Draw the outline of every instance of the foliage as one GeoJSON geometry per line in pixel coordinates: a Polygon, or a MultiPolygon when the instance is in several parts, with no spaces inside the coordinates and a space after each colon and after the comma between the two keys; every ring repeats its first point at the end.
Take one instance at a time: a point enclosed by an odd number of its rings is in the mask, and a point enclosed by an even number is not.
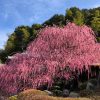
{"type": "Polygon", "coordinates": [[[83,82],[85,83],[80,83],[79,85],[79,89],[82,90],[86,89],[87,83],[88,82],[83,82]]]}
{"type": "Polygon", "coordinates": [[[27,42],[28,44],[30,40],[30,36],[32,29],[31,31],[30,27],[24,26],[19,26],[21,27],[17,27],[14,32],[14,33],[9,36],[7,43],[5,47],[5,49],[7,52],[9,54],[13,52],[23,51],[23,48],[24,50],[27,45],[27,42]]]}
{"type": "Polygon", "coordinates": [[[83,97],[89,97],[93,96],[93,91],[91,90],[84,90],[80,91],[80,96],[83,97]]]}
{"type": "MultiPolygon", "coordinates": [[[[75,76],[71,75],[69,79],[67,81],[66,78],[63,77],[55,78],[54,83],[53,83],[51,88],[50,89],[53,93],[54,95],[59,96],[63,96],[63,90],[67,89],[67,90],[71,91],[75,91],[78,90],[78,84],[76,79],[75,76]]],[[[67,72],[66,71],[66,73],[67,73],[67,72]]],[[[70,72],[70,74],[71,74],[71,73],[70,72]]]]}
{"type": "Polygon", "coordinates": [[[8,59],[6,58],[7,56],[7,54],[5,50],[0,50],[0,62],[3,63],[8,59]]]}
{"type": "Polygon", "coordinates": [[[77,24],[78,25],[83,25],[84,23],[84,16],[81,11],[82,10],[77,9],[79,8],[73,7],[69,9],[66,11],[66,17],[65,15],[66,20],[68,20],[77,24]]]}
{"type": "Polygon", "coordinates": [[[41,29],[42,27],[42,25],[40,24],[33,24],[32,27],[32,29],[37,30],[41,29]]]}
{"type": "Polygon", "coordinates": [[[99,43],[97,43],[95,38],[94,36],[94,32],[89,27],[85,26],[78,26],[73,23],[69,23],[64,27],[63,28],[59,27],[47,27],[41,30],[37,39],[30,44],[28,46],[26,51],[22,53],[18,53],[12,56],[14,57],[4,66],[0,69],[0,88],[2,92],[2,93],[9,94],[15,94],[19,92],[24,90],[26,88],[38,88],[42,86],[47,84],[48,87],[47,88],[51,87],[53,83],[53,79],[56,77],[64,77],[65,79],[69,79],[72,75],[72,73],[68,72],[66,66],[69,66],[72,71],[75,71],[77,68],[78,74],[83,71],[82,70],[85,64],[87,70],[89,70],[89,66],[87,65],[91,65],[93,63],[99,63],[100,59],[100,47],[99,43]]]}
{"type": "Polygon", "coordinates": [[[57,26],[61,26],[65,24],[65,16],[63,15],[59,15],[57,14],[55,15],[48,20],[43,23],[43,26],[48,26],[46,25],[50,26],[57,25],[57,26]]]}
{"type": "Polygon", "coordinates": [[[98,36],[100,33],[100,10],[96,10],[94,13],[94,16],[92,17],[91,26],[95,31],[97,34],[98,36]]]}
{"type": "Polygon", "coordinates": [[[14,54],[18,52],[24,52],[22,51],[26,50],[27,45],[37,37],[38,31],[41,27],[42,28],[43,27],[39,24],[33,24],[32,27],[24,26],[20,26],[16,28],[14,32],[10,35],[9,36],[5,46],[5,49],[0,52],[0,58],[2,62],[5,62],[6,61],[8,56],[12,56],[14,54]]]}

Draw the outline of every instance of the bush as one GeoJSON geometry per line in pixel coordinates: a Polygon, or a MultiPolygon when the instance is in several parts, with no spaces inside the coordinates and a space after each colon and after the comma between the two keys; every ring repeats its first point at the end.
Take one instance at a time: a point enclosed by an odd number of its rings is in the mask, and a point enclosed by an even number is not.
{"type": "Polygon", "coordinates": [[[93,91],[89,90],[84,90],[80,91],[80,96],[83,97],[89,97],[93,96],[93,91]]]}
{"type": "Polygon", "coordinates": [[[80,83],[79,85],[79,89],[82,90],[86,89],[87,83],[88,82],[83,82],[85,83],[80,83]]]}

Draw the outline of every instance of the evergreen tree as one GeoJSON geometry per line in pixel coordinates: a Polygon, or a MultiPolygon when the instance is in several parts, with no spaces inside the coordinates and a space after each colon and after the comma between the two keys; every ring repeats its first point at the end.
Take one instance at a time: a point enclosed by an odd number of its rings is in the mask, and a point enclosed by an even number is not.
{"type": "Polygon", "coordinates": [[[55,15],[48,20],[43,23],[43,26],[47,26],[45,25],[51,26],[55,25],[59,26],[63,26],[65,23],[65,16],[63,15],[59,15],[57,14],[55,15]]]}
{"type": "Polygon", "coordinates": [[[95,32],[97,36],[97,39],[100,43],[100,10],[96,10],[93,15],[94,15],[91,22],[91,26],[95,32]]]}
{"type": "Polygon", "coordinates": [[[78,9],[80,8],[73,7],[71,8],[66,11],[66,15],[65,16],[66,20],[70,20],[68,21],[73,22],[77,24],[78,25],[83,25],[84,23],[84,16],[81,10],[78,9]]]}

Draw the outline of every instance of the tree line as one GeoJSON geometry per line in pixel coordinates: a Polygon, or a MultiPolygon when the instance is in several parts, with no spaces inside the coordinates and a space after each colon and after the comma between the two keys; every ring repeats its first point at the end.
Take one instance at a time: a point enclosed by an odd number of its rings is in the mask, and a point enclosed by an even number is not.
{"type": "Polygon", "coordinates": [[[4,50],[0,50],[0,62],[4,63],[8,58],[8,56],[10,56],[17,52],[24,52],[22,51],[26,50],[27,45],[36,38],[37,38],[38,34],[38,32],[40,29],[45,27],[46,26],[51,26],[56,25],[60,27],[62,27],[68,23],[69,22],[73,22],[77,24],[78,25],[84,25],[84,24],[89,26],[92,27],[92,28],[95,32],[96,37],[98,42],[100,42],[100,7],[91,9],[80,9],[76,7],[72,7],[72,8],[66,10],[66,11],[65,15],[57,14],[56,14],[42,24],[33,24],[31,27],[27,26],[18,26],[11,35],[9,35],[7,42],[6,42],[4,50]]]}

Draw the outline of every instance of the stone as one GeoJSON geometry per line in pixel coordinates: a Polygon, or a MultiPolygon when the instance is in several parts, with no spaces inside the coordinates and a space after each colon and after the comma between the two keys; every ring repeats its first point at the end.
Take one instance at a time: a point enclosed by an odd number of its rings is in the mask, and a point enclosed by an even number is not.
{"type": "Polygon", "coordinates": [[[94,85],[90,82],[88,82],[86,88],[86,90],[94,90],[95,89],[94,85]]]}
{"type": "Polygon", "coordinates": [[[69,95],[69,97],[76,97],[74,98],[79,97],[79,93],[73,92],[72,91],[69,95]]]}
{"type": "Polygon", "coordinates": [[[49,96],[52,96],[54,94],[50,91],[46,90],[44,90],[44,92],[48,93],[49,96]]]}
{"type": "Polygon", "coordinates": [[[7,98],[3,96],[0,96],[0,100],[7,100],[7,98]]]}
{"type": "Polygon", "coordinates": [[[94,86],[98,86],[97,85],[98,80],[96,79],[90,79],[89,82],[93,84],[94,86]]]}
{"type": "Polygon", "coordinates": [[[69,95],[69,90],[68,89],[64,89],[62,92],[62,96],[64,97],[68,97],[69,95]]]}

